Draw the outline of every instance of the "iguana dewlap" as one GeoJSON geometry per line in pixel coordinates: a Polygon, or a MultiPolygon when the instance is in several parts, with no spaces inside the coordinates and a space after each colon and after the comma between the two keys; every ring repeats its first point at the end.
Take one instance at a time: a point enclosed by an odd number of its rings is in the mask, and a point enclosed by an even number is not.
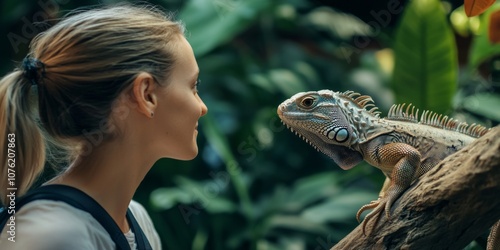
{"type": "Polygon", "coordinates": [[[316,91],[304,92],[296,94],[279,105],[277,112],[283,123],[315,148],[333,159],[337,165],[346,170],[352,168],[363,160],[380,169],[387,177],[378,199],[362,207],[357,214],[358,221],[362,212],[368,209],[375,208],[372,212],[368,214],[363,222],[363,230],[367,221],[385,209],[386,216],[390,216],[390,207],[409,186],[413,182],[447,156],[456,152],[490,130],[477,124],[468,125],[442,115],[427,111],[421,113],[410,105],[393,105],[385,118],[380,117],[371,97],[350,91],[344,92],[336,92],[329,90],[316,91]]]}

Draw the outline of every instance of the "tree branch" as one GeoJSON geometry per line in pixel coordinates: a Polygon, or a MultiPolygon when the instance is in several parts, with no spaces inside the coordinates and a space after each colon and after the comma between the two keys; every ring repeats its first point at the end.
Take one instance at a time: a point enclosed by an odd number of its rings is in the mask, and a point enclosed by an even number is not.
{"type": "Polygon", "coordinates": [[[423,249],[462,249],[469,243],[488,230],[494,223],[500,219],[500,126],[498,126],[462,150],[446,158],[424,175],[407,190],[393,206],[390,218],[386,218],[384,213],[371,220],[367,226],[367,236],[363,235],[361,224],[336,245],[330,249],[423,249]]]}

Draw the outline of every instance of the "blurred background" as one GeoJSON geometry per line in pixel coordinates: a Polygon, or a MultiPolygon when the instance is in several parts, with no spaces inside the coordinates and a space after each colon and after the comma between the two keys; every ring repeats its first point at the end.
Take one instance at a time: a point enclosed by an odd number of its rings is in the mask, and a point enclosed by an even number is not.
{"type": "MultiPolygon", "coordinates": [[[[428,109],[449,115],[469,123],[479,123],[489,127],[498,125],[500,121],[500,69],[497,14],[500,8],[496,3],[479,16],[467,17],[462,1],[421,0],[417,1],[390,1],[263,0],[158,0],[148,2],[175,14],[187,27],[187,38],[193,47],[201,72],[200,95],[209,109],[209,114],[201,119],[199,141],[199,156],[193,161],[177,161],[166,159],[158,161],[144,180],[135,196],[148,210],[161,237],[164,249],[257,249],[261,250],[284,249],[328,249],[358,225],[355,215],[360,207],[377,198],[384,177],[380,171],[364,163],[348,171],[343,171],[325,156],[315,150],[283,126],[276,114],[276,108],[281,102],[300,91],[327,89],[338,91],[352,90],[372,96],[384,116],[392,103],[410,102],[422,109],[428,109]]],[[[102,0],[2,0],[0,15],[0,74],[5,75],[23,59],[33,36],[56,23],[58,18],[77,8],[124,1],[102,0]]],[[[467,249],[483,249],[481,241],[470,243],[467,249]]]]}

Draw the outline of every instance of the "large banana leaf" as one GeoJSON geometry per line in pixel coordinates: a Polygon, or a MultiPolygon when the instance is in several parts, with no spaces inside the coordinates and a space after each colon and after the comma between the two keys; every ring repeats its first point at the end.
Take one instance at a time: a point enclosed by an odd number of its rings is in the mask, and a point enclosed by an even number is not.
{"type": "Polygon", "coordinates": [[[444,11],[438,0],[413,0],[406,8],[399,27],[396,32],[396,37],[394,45],[395,65],[392,84],[398,103],[413,103],[416,107],[442,113],[446,112],[451,106],[451,101],[456,89],[458,73],[457,50],[452,32],[447,22],[444,11]]]}

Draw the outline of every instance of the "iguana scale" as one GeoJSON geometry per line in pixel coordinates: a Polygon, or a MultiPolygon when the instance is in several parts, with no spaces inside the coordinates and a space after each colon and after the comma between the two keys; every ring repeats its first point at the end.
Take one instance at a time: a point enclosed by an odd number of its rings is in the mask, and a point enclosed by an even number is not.
{"type": "Polygon", "coordinates": [[[423,111],[419,116],[419,110],[411,105],[393,105],[390,109],[387,117],[381,119],[380,114],[371,97],[366,95],[361,95],[352,91],[336,92],[329,90],[299,92],[279,105],[277,112],[283,123],[312,146],[334,160],[336,164],[345,170],[352,168],[363,160],[380,169],[387,177],[380,193],[379,199],[361,207],[356,215],[357,221],[364,210],[375,208],[365,218],[362,225],[364,233],[367,222],[379,213],[385,210],[386,216],[390,217],[390,208],[397,199],[412,183],[446,157],[458,151],[490,130],[482,126],[474,124],[470,125],[429,111],[423,111]]]}

